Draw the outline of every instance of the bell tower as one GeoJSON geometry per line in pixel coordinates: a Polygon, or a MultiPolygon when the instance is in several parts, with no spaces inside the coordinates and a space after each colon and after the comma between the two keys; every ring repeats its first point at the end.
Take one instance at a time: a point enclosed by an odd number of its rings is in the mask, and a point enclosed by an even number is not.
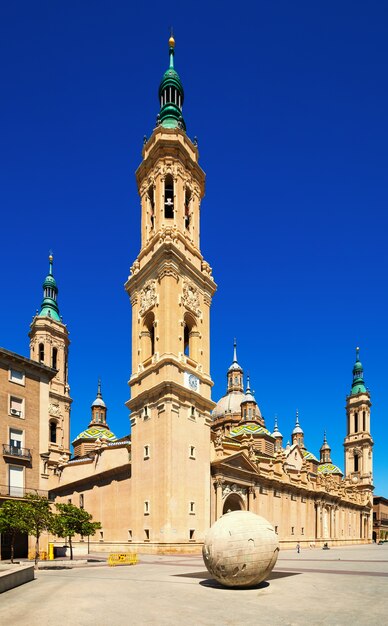
{"type": "Polygon", "coordinates": [[[53,257],[50,253],[49,260],[49,272],[43,283],[43,298],[40,312],[35,315],[30,327],[30,358],[56,370],[56,374],[50,383],[49,398],[49,404],[47,408],[47,421],[40,424],[40,431],[42,471],[42,477],[48,478],[48,474],[57,466],[59,460],[70,456],[70,409],[72,401],[68,381],[68,364],[69,334],[66,326],[60,317],[57,299],[58,295],[58,288],[53,273],[53,257]]]}
{"type": "Polygon", "coordinates": [[[359,358],[359,348],[356,348],[356,361],[353,370],[353,380],[350,393],[346,400],[347,426],[347,434],[344,441],[345,455],[345,476],[351,481],[353,485],[373,489],[372,456],[373,441],[370,432],[370,409],[371,405],[370,394],[364,383],[363,372],[363,368],[359,358]]]}
{"type": "Polygon", "coordinates": [[[136,173],[137,184],[141,202],[141,248],[125,287],[132,304],[132,373],[130,379],[131,398],[126,404],[131,411],[132,499],[134,503],[132,537],[134,542],[155,544],[165,551],[177,551],[177,544],[184,545],[186,551],[190,543],[201,542],[210,523],[210,412],[214,406],[211,395],[209,323],[211,300],[216,288],[209,265],[200,253],[200,208],[205,189],[205,175],[198,163],[198,147],[187,136],[182,111],[184,92],[180,78],[174,67],[175,42],[172,36],[169,41],[169,66],[162,79],[159,90],[160,111],[157,117],[157,126],[143,148],[143,159],[136,173]]]}

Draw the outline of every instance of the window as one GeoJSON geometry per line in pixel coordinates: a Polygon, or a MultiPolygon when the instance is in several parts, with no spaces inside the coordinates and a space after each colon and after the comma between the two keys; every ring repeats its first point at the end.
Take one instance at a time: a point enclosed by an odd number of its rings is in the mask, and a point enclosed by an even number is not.
{"type": "Polygon", "coordinates": [[[53,369],[57,369],[57,360],[58,352],[57,348],[54,347],[52,351],[52,367],[53,369]]]}
{"type": "Polygon", "coordinates": [[[146,460],[150,458],[149,451],[150,451],[150,447],[148,443],[147,445],[144,446],[144,460],[146,460]]]}
{"type": "Polygon", "coordinates": [[[9,413],[13,416],[21,418],[23,417],[23,412],[24,400],[20,398],[11,395],[10,400],[10,406],[9,413]]]}
{"type": "Polygon", "coordinates": [[[155,211],[154,192],[154,188],[152,184],[148,189],[147,194],[150,210],[150,222],[151,230],[153,230],[155,225],[155,211]]]}
{"type": "Polygon", "coordinates": [[[190,529],[189,534],[189,539],[190,541],[194,541],[195,539],[195,529],[190,529]]]}
{"type": "Polygon", "coordinates": [[[79,497],[79,508],[83,509],[84,507],[84,494],[80,494],[79,497]]]}
{"type": "Polygon", "coordinates": [[[24,372],[10,368],[9,373],[9,379],[10,381],[21,385],[25,385],[25,376],[24,372]]]}
{"type": "Polygon", "coordinates": [[[68,502],[66,503],[71,504],[72,504],[72,499],[70,498],[68,498],[68,502]]]}
{"type": "Polygon", "coordinates": [[[149,529],[144,529],[145,537],[145,541],[149,541],[150,539],[150,533],[149,529]]]}
{"type": "Polygon", "coordinates": [[[39,360],[40,362],[44,362],[44,345],[45,344],[41,343],[39,345],[39,360]]]}
{"type": "Polygon", "coordinates": [[[99,541],[103,542],[104,540],[104,532],[102,531],[100,531],[100,537],[99,541]]]}
{"type": "Polygon", "coordinates": [[[301,502],[304,503],[306,502],[306,497],[305,496],[301,496],[301,502]]]}
{"type": "Polygon", "coordinates": [[[170,219],[174,217],[174,184],[173,179],[171,175],[167,175],[165,181],[164,205],[164,218],[170,219]]]}
{"type": "Polygon", "coordinates": [[[15,466],[9,465],[9,495],[12,496],[22,497],[24,494],[24,468],[20,466],[15,466]]]}
{"type": "Polygon", "coordinates": [[[366,429],[366,413],[364,409],[363,414],[363,430],[365,433],[366,429]]]}
{"type": "Polygon", "coordinates": [[[195,420],[196,415],[195,414],[195,407],[193,406],[191,406],[190,411],[190,417],[195,420]]]}
{"type": "Polygon", "coordinates": [[[191,192],[186,186],[185,193],[185,227],[188,231],[190,229],[191,215],[190,207],[191,199],[191,192]]]}
{"type": "Polygon", "coordinates": [[[144,500],[144,515],[149,515],[150,513],[150,503],[147,499],[145,502],[144,500]]]}
{"type": "Polygon", "coordinates": [[[356,411],[354,414],[354,432],[357,433],[358,431],[358,414],[356,411]]]}
{"type": "Polygon", "coordinates": [[[291,534],[294,535],[294,528],[292,525],[291,530],[291,534]]]}
{"type": "Polygon", "coordinates": [[[151,312],[146,315],[144,320],[143,329],[141,335],[141,343],[142,347],[143,361],[154,355],[155,351],[155,319],[154,314],[151,312]]]}
{"type": "Polygon", "coordinates": [[[275,533],[278,534],[278,527],[276,524],[274,528],[275,528],[275,533]]]}
{"type": "Polygon", "coordinates": [[[260,485],[260,489],[259,490],[260,494],[267,495],[268,491],[266,487],[262,485],[260,485]]]}
{"type": "Polygon", "coordinates": [[[297,499],[297,498],[296,494],[292,493],[291,494],[291,500],[296,501],[297,499]]]}
{"type": "Polygon", "coordinates": [[[301,534],[304,535],[304,527],[302,527],[301,530],[301,534]]]}
{"type": "Polygon", "coordinates": [[[197,330],[195,319],[189,314],[185,314],[184,319],[184,354],[193,360],[197,360],[198,342],[198,338],[199,334],[197,330]]]}
{"type": "Polygon", "coordinates": [[[57,443],[57,426],[56,422],[52,420],[49,424],[49,428],[50,434],[49,432],[50,442],[53,443],[57,443]]]}
{"type": "Polygon", "coordinates": [[[23,431],[21,430],[11,428],[9,434],[9,443],[11,450],[12,454],[16,455],[21,454],[23,445],[23,431]]]}
{"type": "Polygon", "coordinates": [[[195,459],[196,457],[196,451],[195,446],[190,446],[190,451],[189,455],[190,459],[195,459]]]}
{"type": "Polygon", "coordinates": [[[281,497],[281,492],[279,490],[275,489],[274,492],[274,497],[281,497]]]}
{"type": "Polygon", "coordinates": [[[128,530],[128,541],[131,542],[132,540],[132,530],[128,530]]]}
{"type": "Polygon", "coordinates": [[[359,458],[357,454],[355,454],[354,457],[354,471],[357,472],[359,471],[359,458]]]}
{"type": "Polygon", "coordinates": [[[189,508],[189,513],[191,514],[195,514],[195,503],[194,501],[190,501],[189,508]]]}

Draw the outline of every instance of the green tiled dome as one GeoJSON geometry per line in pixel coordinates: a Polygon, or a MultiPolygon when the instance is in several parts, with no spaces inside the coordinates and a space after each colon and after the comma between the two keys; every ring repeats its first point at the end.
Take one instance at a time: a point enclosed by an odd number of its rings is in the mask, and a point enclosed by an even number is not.
{"type": "Polygon", "coordinates": [[[331,463],[323,463],[325,464],[320,464],[318,467],[318,472],[325,475],[332,474],[342,475],[342,472],[338,467],[331,463]]]}
{"type": "Polygon", "coordinates": [[[117,440],[117,438],[112,431],[104,427],[94,426],[96,427],[91,427],[85,430],[79,434],[76,438],[73,443],[81,439],[89,439],[93,440],[100,439],[106,439],[112,442],[117,440]]]}
{"type": "Polygon", "coordinates": [[[265,434],[270,435],[271,433],[264,427],[254,423],[243,424],[232,428],[230,432],[230,436],[235,437],[246,433],[247,434],[257,435],[258,434],[265,434]]]}
{"type": "Polygon", "coordinates": [[[307,460],[319,461],[318,460],[314,454],[306,450],[304,450],[303,453],[304,458],[307,460]]]}

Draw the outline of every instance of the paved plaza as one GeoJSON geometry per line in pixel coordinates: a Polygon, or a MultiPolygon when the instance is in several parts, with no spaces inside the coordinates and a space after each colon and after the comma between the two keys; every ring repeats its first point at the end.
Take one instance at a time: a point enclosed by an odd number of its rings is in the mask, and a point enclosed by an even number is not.
{"type": "Polygon", "coordinates": [[[14,626],[89,625],[97,626],[118,625],[238,625],[331,625],[388,625],[388,544],[329,549],[304,549],[300,554],[289,550],[281,552],[276,566],[268,580],[255,588],[240,590],[225,589],[211,580],[200,557],[188,557],[141,556],[139,565],[112,567],[105,565],[39,571],[34,581],[0,595],[0,623],[14,626]]]}

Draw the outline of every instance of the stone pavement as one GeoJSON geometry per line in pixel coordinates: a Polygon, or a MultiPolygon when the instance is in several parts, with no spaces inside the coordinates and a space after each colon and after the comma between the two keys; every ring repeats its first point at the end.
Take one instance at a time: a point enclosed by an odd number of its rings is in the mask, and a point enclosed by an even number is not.
{"type": "Polygon", "coordinates": [[[140,564],[135,566],[75,568],[70,570],[39,571],[35,581],[0,595],[0,624],[39,626],[91,625],[96,626],[147,625],[179,625],[184,624],[222,626],[246,625],[285,626],[345,626],[388,625],[388,544],[340,548],[303,550],[299,555],[294,551],[282,551],[275,568],[267,581],[255,588],[241,590],[225,589],[210,579],[201,558],[189,556],[142,556],[140,564]]]}

